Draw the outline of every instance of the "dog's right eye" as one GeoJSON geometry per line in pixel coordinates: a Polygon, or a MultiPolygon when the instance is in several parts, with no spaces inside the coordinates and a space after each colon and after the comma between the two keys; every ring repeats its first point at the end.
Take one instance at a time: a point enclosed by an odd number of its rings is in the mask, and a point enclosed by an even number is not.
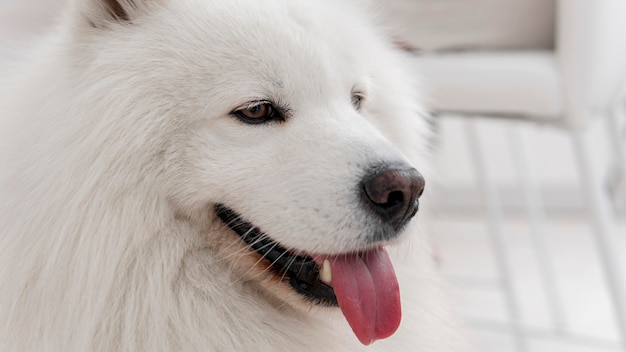
{"type": "Polygon", "coordinates": [[[274,106],[269,102],[263,101],[258,102],[254,102],[233,112],[234,115],[241,121],[245,123],[252,124],[259,124],[274,120],[281,119],[280,114],[276,110],[274,106]]]}

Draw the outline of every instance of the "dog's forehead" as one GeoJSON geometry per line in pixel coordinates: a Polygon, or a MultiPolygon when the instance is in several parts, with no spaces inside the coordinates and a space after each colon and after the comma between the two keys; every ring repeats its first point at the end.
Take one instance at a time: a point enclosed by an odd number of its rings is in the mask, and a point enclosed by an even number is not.
{"type": "Polygon", "coordinates": [[[191,38],[180,38],[187,41],[202,40],[196,45],[201,45],[201,50],[220,58],[219,62],[207,62],[207,65],[213,65],[232,75],[233,80],[256,82],[264,82],[272,88],[283,88],[287,91],[297,88],[309,87],[313,91],[328,91],[336,86],[354,85],[359,77],[366,76],[369,63],[366,52],[380,39],[372,35],[370,27],[354,18],[342,18],[333,14],[333,3],[329,2],[329,7],[323,11],[317,6],[308,6],[307,2],[298,0],[281,1],[243,0],[234,0],[230,3],[206,1],[194,4],[203,8],[193,12],[193,18],[189,19],[189,9],[184,9],[186,21],[193,21],[195,33],[186,31],[179,34],[195,36],[191,38]]]}

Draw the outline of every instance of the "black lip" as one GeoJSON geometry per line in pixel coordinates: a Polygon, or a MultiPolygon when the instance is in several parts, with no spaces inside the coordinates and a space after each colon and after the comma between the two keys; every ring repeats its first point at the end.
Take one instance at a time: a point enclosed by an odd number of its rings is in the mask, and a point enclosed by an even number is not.
{"type": "Polygon", "coordinates": [[[320,281],[319,276],[320,266],[309,256],[299,256],[291,253],[286,249],[280,246],[276,241],[272,240],[258,228],[243,219],[243,217],[231,209],[219,203],[215,208],[216,213],[220,219],[242,239],[249,247],[257,252],[263,259],[267,261],[271,269],[297,292],[309,300],[320,305],[337,307],[338,303],[332,287],[320,281]]]}

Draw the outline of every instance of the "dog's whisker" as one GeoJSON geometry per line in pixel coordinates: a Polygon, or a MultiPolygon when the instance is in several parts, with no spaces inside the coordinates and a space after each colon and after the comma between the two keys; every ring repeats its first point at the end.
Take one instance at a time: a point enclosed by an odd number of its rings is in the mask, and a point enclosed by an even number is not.
{"type": "MultiPolygon", "coordinates": [[[[282,274],[281,277],[281,281],[284,280],[288,272],[291,267],[295,262],[297,258],[297,256],[296,255],[292,255],[287,264],[285,267],[285,269],[282,274]]],[[[300,274],[301,270],[301,266],[300,269],[298,273],[300,274]]],[[[283,254],[286,253],[285,251],[283,254]]]]}
{"type": "Polygon", "coordinates": [[[310,302],[309,307],[307,311],[307,314],[310,314],[313,310],[315,308],[315,304],[314,302],[310,302]]]}
{"type": "MultiPolygon", "coordinates": [[[[258,244],[259,243],[261,243],[268,237],[264,235],[260,235],[255,241],[250,243],[246,243],[246,247],[241,249],[241,252],[244,253],[248,250],[254,250],[254,246],[258,244]]],[[[235,260],[235,265],[237,265],[239,261],[243,256],[239,256],[237,260],[236,262],[235,260]]],[[[249,234],[252,232],[253,228],[251,228],[245,233],[249,234]]],[[[264,248],[265,246],[261,247],[264,248]]]]}
{"type": "MultiPolygon", "coordinates": [[[[255,268],[264,260],[266,255],[262,255],[255,263],[251,265],[249,269],[247,270],[242,274],[235,281],[234,279],[234,283],[236,283],[247,277],[250,272],[255,268]]],[[[263,270],[258,274],[254,277],[257,277],[265,273],[269,268],[269,266],[263,270]]],[[[275,242],[272,242],[272,248],[266,253],[268,253],[279,244],[275,242]]]]}

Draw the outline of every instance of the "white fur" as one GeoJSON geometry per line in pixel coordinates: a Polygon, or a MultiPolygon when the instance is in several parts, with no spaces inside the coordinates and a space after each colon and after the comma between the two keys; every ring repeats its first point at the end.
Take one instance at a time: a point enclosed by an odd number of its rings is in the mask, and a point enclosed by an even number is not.
{"type": "Polygon", "coordinates": [[[367,347],[360,345],[338,309],[310,307],[243,253],[239,239],[216,218],[212,209],[217,202],[234,208],[284,246],[305,252],[334,254],[364,248],[359,236],[372,227],[353,199],[354,188],[368,165],[385,161],[408,161],[423,172],[427,162],[428,123],[414,102],[417,96],[400,57],[360,10],[329,0],[120,0],[129,19],[114,18],[101,0],[75,1],[54,34],[22,63],[4,88],[0,107],[0,351],[466,351],[464,336],[447,304],[445,291],[414,221],[406,231],[401,247],[390,246],[402,290],[404,315],[400,330],[392,337],[367,347]],[[260,126],[245,125],[228,114],[247,102],[267,97],[288,105],[291,117],[285,123],[260,126]],[[360,112],[351,107],[351,90],[355,85],[368,94],[360,112]]]}

